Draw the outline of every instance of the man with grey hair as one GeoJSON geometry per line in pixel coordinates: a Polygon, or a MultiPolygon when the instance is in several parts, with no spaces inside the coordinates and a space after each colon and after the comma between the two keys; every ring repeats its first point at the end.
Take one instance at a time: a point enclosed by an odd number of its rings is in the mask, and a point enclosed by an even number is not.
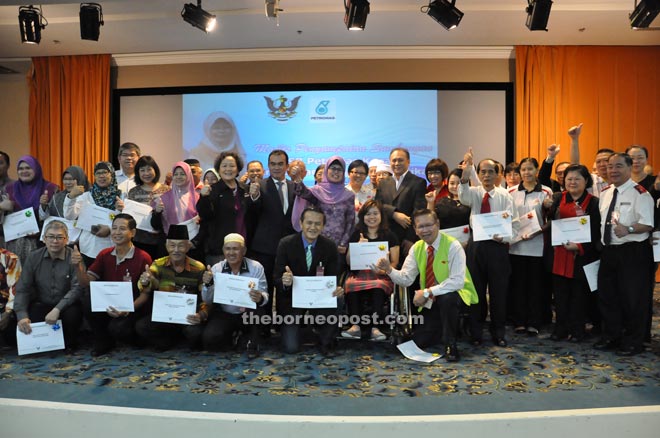
{"type": "Polygon", "coordinates": [[[80,301],[82,293],[76,274],[77,266],[71,262],[72,249],[67,247],[68,239],[68,230],[66,224],[58,220],[53,220],[46,225],[43,239],[46,246],[35,250],[29,254],[23,266],[21,275],[16,287],[16,295],[14,303],[14,309],[18,321],[17,325],[19,330],[26,334],[31,334],[31,323],[44,321],[48,324],[53,325],[61,318],[66,349],[69,353],[74,351],[77,346],[77,336],[82,320],[82,307],[80,301]]]}

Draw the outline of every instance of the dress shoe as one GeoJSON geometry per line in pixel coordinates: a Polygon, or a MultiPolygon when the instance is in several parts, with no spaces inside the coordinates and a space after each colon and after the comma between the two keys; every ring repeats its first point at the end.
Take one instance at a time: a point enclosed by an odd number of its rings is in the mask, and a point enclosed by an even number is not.
{"type": "Polygon", "coordinates": [[[528,336],[534,337],[539,335],[539,330],[536,328],[531,326],[526,329],[526,331],[528,336]]]}
{"type": "Polygon", "coordinates": [[[460,358],[460,355],[457,346],[454,344],[450,345],[445,346],[445,353],[444,355],[447,362],[458,362],[460,358]]]}
{"type": "Polygon", "coordinates": [[[619,346],[619,341],[612,340],[610,339],[601,339],[601,340],[596,343],[595,343],[593,347],[598,350],[604,351],[608,351],[617,349],[619,346]]]}
{"type": "Polygon", "coordinates": [[[641,346],[627,346],[619,349],[615,352],[618,356],[622,356],[627,357],[639,354],[643,352],[644,348],[641,346]]]}
{"type": "Polygon", "coordinates": [[[247,342],[246,349],[246,355],[249,360],[257,358],[260,354],[260,350],[259,345],[250,340],[247,342]]]}
{"type": "Polygon", "coordinates": [[[507,347],[507,341],[502,337],[494,337],[493,340],[494,345],[501,347],[507,347]]]}
{"type": "Polygon", "coordinates": [[[515,326],[514,333],[517,334],[524,334],[526,333],[526,329],[525,326],[517,326],[516,328],[515,326]]]}

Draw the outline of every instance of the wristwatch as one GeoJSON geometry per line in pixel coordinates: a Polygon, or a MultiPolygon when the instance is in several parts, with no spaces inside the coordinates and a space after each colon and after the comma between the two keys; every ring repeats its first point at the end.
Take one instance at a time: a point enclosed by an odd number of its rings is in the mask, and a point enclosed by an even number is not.
{"type": "Polygon", "coordinates": [[[429,289],[425,289],[423,293],[424,298],[428,299],[431,295],[431,293],[429,289]]]}
{"type": "Polygon", "coordinates": [[[628,233],[634,233],[634,228],[633,226],[629,226],[628,228],[627,226],[628,233]]]}

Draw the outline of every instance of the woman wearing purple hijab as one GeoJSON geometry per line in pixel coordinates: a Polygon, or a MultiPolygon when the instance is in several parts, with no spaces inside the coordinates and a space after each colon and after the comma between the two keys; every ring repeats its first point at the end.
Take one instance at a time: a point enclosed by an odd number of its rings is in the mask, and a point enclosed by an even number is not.
{"type": "Polygon", "coordinates": [[[197,216],[196,206],[199,196],[195,190],[194,182],[192,172],[190,166],[182,161],[178,161],[173,167],[172,173],[173,175],[171,190],[163,194],[152,202],[153,211],[151,222],[152,227],[157,230],[163,229],[164,233],[168,233],[170,225],[176,225],[187,221],[197,216]]]}
{"type": "MultiPolygon", "coordinates": [[[[6,188],[8,199],[11,203],[11,208],[7,209],[10,204],[5,202],[2,203],[2,209],[11,212],[17,212],[32,207],[37,219],[40,205],[48,205],[52,197],[59,189],[57,185],[44,179],[41,166],[37,159],[29,155],[26,155],[19,158],[17,165],[17,169],[18,179],[7,186],[6,188]]],[[[31,236],[26,236],[6,243],[7,249],[19,256],[20,260],[23,262],[29,253],[38,247],[39,242],[38,234],[31,236]]]]}
{"type": "Polygon", "coordinates": [[[346,166],[342,157],[333,156],[328,159],[324,169],[321,182],[309,188],[305,186],[300,182],[296,182],[295,192],[296,196],[292,214],[292,224],[295,230],[300,232],[300,216],[305,207],[310,203],[319,207],[324,213],[326,217],[326,223],[322,235],[331,239],[337,243],[339,253],[343,256],[346,252],[355,221],[354,193],[345,188],[344,178],[346,166]]]}

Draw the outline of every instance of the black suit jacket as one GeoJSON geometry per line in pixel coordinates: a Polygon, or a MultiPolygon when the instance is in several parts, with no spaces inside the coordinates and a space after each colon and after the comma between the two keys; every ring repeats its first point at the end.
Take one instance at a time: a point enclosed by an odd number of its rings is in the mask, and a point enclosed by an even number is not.
{"type": "Polygon", "coordinates": [[[426,194],[426,184],[425,180],[408,172],[401,183],[398,192],[396,189],[396,183],[393,177],[380,181],[376,194],[376,200],[382,202],[384,211],[390,220],[390,227],[400,240],[406,239],[414,242],[418,239],[413,229],[412,225],[406,230],[393,220],[393,214],[398,211],[411,217],[415,210],[426,207],[425,192],[426,194]]]}
{"type": "Polygon", "coordinates": [[[291,306],[291,287],[284,288],[282,282],[282,276],[287,266],[290,268],[294,276],[315,276],[317,267],[321,262],[324,269],[324,276],[338,276],[339,272],[337,246],[333,241],[323,236],[319,236],[313,250],[313,256],[311,268],[307,270],[305,247],[304,249],[301,233],[298,233],[285,237],[279,241],[273,274],[273,280],[277,290],[278,309],[281,309],[280,303],[290,310],[291,306]]]}
{"type": "Polygon", "coordinates": [[[260,197],[254,202],[250,197],[249,204],[249,208],[250,216],[255,218],[255,225],[253,237],[250,247],[252,251],[270,255],[276,254],[278,244],[281,238],[296,233],[292,226],[291,215],[295,198],[293,182],[286,180],[286,184],[288,192],[288,208],[286,214],[284,213],[277,188],[272,178],[270,178],[260,181],[260,197]]]}

